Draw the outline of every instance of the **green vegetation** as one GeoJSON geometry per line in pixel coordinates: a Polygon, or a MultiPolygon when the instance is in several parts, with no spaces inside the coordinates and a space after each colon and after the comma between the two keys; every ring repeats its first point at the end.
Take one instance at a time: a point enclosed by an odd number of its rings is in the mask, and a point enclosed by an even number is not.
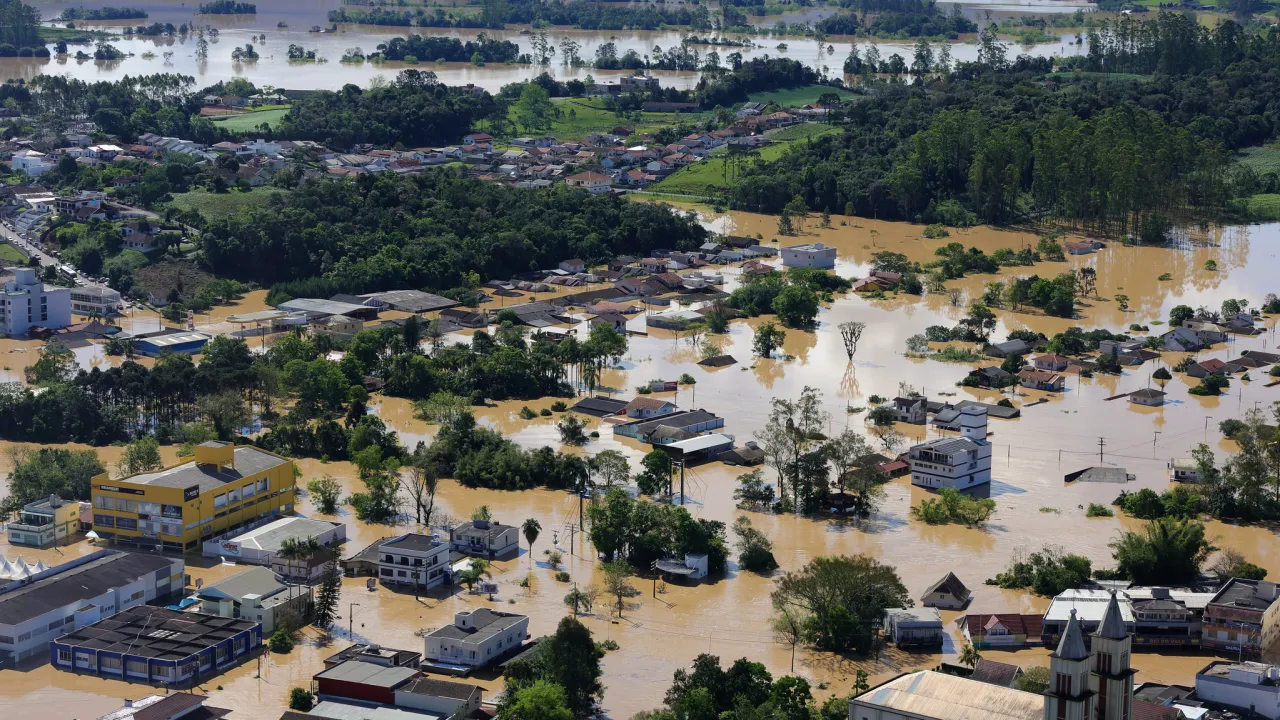
{"type": "MultiPolygon", "coordinates": [[[[636,111],[620,114],[606,107],[606,101],[602,98],[565,98],[551,101],[554,109],[544,131],[562,141],[572,140],[581,141],[593,132],[608,133],[615,127],[624,126],[632,129],[634,133],[651,133],[665,127],[676,125],[683,121],[689,121],[698,117],[685,114],[644,112],[636,111]]],[[[507,116],[511,122],[518,122],[514,103],[507,116]]]]}
{"type": "Polygon", "coordinates": [[[732,528],[737,539],[735,544],[739,554],[738,564],[743,570],[759,573],[767,573],[776,569],[778,564],[772,553],[772,543],[763,532],[753,527],[749,519],[745,516],[739,516],[732,528]]]}
{"type": "Polygon", "coordinates": [[[264,124],[275,129],[288,112],[288,107],[282,108],[260,110],[223,117],[212,120],[215,126],[233,133],[244,133],[255,132],[264,124]]]}
{"type": "Polygon", "coordinates": [[[942,488],[939,493],[940,498],[924,498],[919,505],[911,507],[911,517],[929,524],[942,524],[955,523],[973,527],[986,521],[995,510],[996,502],[988,498],[971,498],[952,488],[942,488]]]}
{"type": "Polygon", "coordinates": [[[202,14],[256,14],[256,4],[245,2],[240,2],[236,0],[212,0],[211,2],[201,3],[198,10],[202,14]]]}
{"type": "Polygon", "coordinates": [[[1216,549],[1206,535],[1205,526],[1198,521],[1165,517],[1149,522],[1141,530],[1123,532],[1120,537],[1110,543],[1117,566],[1117,574],[1140,585],[1174,585],[1192,582],[1199,576],[1201,565],[1216,549]]]}
{"type": "Polygon", "coordinates": [[[1112,517],[1114,513],[1109,507],[1098,503],[1090,503],[1087,509],[1086,514],[1087,517],[1112,517]]]}
{"type": "MultiPolygon", "coordinates": [[[[652,186],[652,191],[682,195],[714,196],[726,191],[733,184],[728,156],[724,153],[716,153],[701,161],[685,166],[652,186]]],[[[801,124],[785,128],[769,136],[773,143],[753,152],[751,156],[766,161],[776,160],[782,156],[801,139],[813,139],[839,132],[838,128],[826,125],[812,124],[801,124]]],[[[734,168],[739,167],[735,161],[734,168]]]]}
{"type": "Polygon", "coordinates": [[[1084,556],[1065,554],[1062,548],[1055,546],[1047,546],[1028,555],[1022,550],[1015,551],[1008,568],[994,578],[986,580],[986,584],[1009,589],[1031,588],[1036,594],[1053,597],[1068,589],[1079,588],[1090,579],[1092,573],[1090,560],[1084,556]]]}
{"type": "Polygon", "coordinates": [[[196,189],[183,193],[175,193],[170,203],[175,209],[198,213],[209,222],[222,222],[246,209],[254,210],[266,207],[273,197],[287,197],[290,191],[276,187],[262,186],[251,190],[220,193],[209,192],[202,189],[196,189]]]}
{"type": "Polygon", "coordinates": [[[782,618],[791,618],[799,630],[798,639],[823,650],[835,652],[865,652],[872,647],[876,622],[887,607],[909,607],[910,596],[894,568],[865,555],[816,557],[799,570],[786,573],[777,579],[771,597],[782,618]]]}
{"type": "Polygon", "coordinates": [[[82,6],[64,8],[59,18],[64,21],[70,21],[89,20],[93,21],[131,19],[144,19],[148,17],[148,13],[142,9],[126,7],[108,7],[90,9],[82,6]]]}
{"type": "Polygon", "coordinates": [[[1260,177],[1268,173],[1280,174],[1280,146],[1272,145],[1242,148],[1239,152],[1238,163],[1250,168],[1260,177]]]}
{"type": "Polygon", "coordinates": [[[753,102],[761,102],[767,104],[776,104],[783,107],[798,107],[817,103],[822,96],[834,94],[843,101],[853,96],[851,92],[842,88],[836,88],[825,85],[807,85],[809,86],[768,91],[749,93],[748,99],[753,102]]]}
{"type": "Polygon", "coordinates": [[[1248,197],[1246,201],[1246,207],[1249,219],[1256,222],[1273,222],[1280,221],[1280,194],[1272,193],[1255,194],[1248,197]]]}
{"type": "Polygon", "coordinates": [[[1123,490],[1113,503],[1129,515],[1137,518],[1150,520],[1165,517],[1178,517],[1182,518],[1195,517],[1201,512],[1203,499],[1200,494],[1182,486],[1176,486],[1160,494],[1145,488],[1132,493],[1123,490]]]}
{"type": "Polygon", "coordinates": [[[0,261],[12,264],[25,264],[27,261],[27,257],[15,247],[7,243],[0,244],[0,261]]]}

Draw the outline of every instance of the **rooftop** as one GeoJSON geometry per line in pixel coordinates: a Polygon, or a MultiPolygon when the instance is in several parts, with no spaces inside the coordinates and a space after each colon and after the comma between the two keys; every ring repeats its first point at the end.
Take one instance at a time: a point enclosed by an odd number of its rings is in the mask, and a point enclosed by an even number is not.
{"type": "Polygon", "coordinates": [[[940,628],[942,624],[941,614],[937,608],[927,607],[914,607],[912,608],[887,608],[884,612],[896,622],[903,623],[931,623],[940,628]]]}
{"type": "Polygon", "coordinates": [[[970,679],[929,671],[921,671],[900,676],[857,697],[855,702],[910,716],[933,718],[937,720],[1041,720],[1044,712],[1044,701],[1041,695],[1019,691],[970,679]]]}
{"type": "Polygon", "coordinates": [[[280,304],[278,308],[284,310],[305,312],[320,315],[344,315],[356,312],[368,312],[371,307],[362,305],[332,301],[327,299],[307,298],[297,298],[280,304]]]}
{"type": "Polygon", "coordinates": [[[982,635],[993,618],[1013,635],[1025,635],[1029,638],[1039,638],[1043,630],[1043,617],[1035,614],[1022,615],[1018,614],[968,614],[957,619],[957,624],[968,627],[971,637],[978,637],[982,635]]]}
{"type": "Polygon", "coordinates": [[[151,575],[171,565],[170,559],[156,555],[124,553],[103,549],[104,556],[0,594],[0,624],[15,625],[40,616],[53,610],[96,597],[110,589],[122,586],[146,575],[151,575]]]}
{"type": "Polygon", "coordinates": [[[441,720],[444,716],[439,714],[415,711],[397,707],[366,705],[349,702],[342,702],[331,700],[324,700],[316,705],[309,713],[296,715],[299,720],[314,720],[314,718],[326,718],[330,720],[441,720]]]}
{"type": "Polygon", "coordinates": [[[925,593],[926,596],[939,591],[944,591],[961,599],[967,598],[970,594],[969,590],[953,572],[949,572],[928,588],[925,593]]]}
{"type": "Polygon", "coordinates": [[[417,290],[396,290],[365,294],[360,297],[381,301],[395,310],[416,313],[436,311],[459,306],[460,302],[437,295],[417,290]]]}
{"type": "Polygon", "coordinates": [[[461,683],[421,676],[413,680],[408,684],[400,688],[399,691],[423,695],[461,700],[467,700],[477,691],[484,692],[479,686],[466,683],[461,683]]]}
{"type": "MultiPolygon", "coordinates": [[[[1112,594],[1108,590],[1092,589],[1070,589],[1054,598],[1044,616],[1045,622],[1065,622],[1069,619],[1071,611],[1075,609],[1078,619],[1083,623],[1101,623],[1112,594]]],[[[1127,624],[1133,623],[1134,619],[1131,602],[1127,596],[1118,593],[1117,600],[1120,612],[1120,619],[1127,624]]]]}
{"type": "Polygon", "coordinates": [[[302,540],[319,536],[342,523],[293,516],[282,518],[235,537],[231,541],[239,542],[242,546],[270,552],[278,552],[286,540],[302,540]]]}
{"type": "Polygon", "coordinates": [[[628,406],[628,402],[606,397],[588,397],[577,402],[572,409],[577,412],[602,417],[608,415],[615,415],[621,412],[628,406]]]}
{"type": "Polygon", "coordinates": [[[213,720],[229,714],[230,710],[203,705],[207,697],[183,692],[177,692],[165,695],[153,694],[131,701],[126,701],[126,705],[118,710],[98,718],[100,720],[167,720],[180,716],[186,720],[213,720]]]}
{"type": "Polygon", "coordinates": [[[381,546],[383,548],[416,552],[427,552],[444,544],[442,540],[434,536],[418,533],[409,533],[383,542],[381,546]]]}
{"type": "Polygon", "coordinates": [[[1018,675],[1022,672],[1019,666],[981,658],[974,669],[970,679],[981,682],[1010,688],[1018,675]]]}
{"type": "Polygon", "coordinates": [[[477,643],[499,634],[522,621],[527,620],[528,616],[512,613],[499,612],[482,607],[474,610],[469,615],[470,619],[469,626],[465,628],[459,627],[455,624],[447,625],[433,631],[427,636],[457,640],[466,640],[477,643]]]}
{"type": "Polygon", "coordinates": [[[260,597],[266,605],[273,605],[279,602],[287,602],[289,598],[288,594],[284,594],[276,602],[268,602],[269,598],[289,590],[289,586],[279,580],[269,568],[260,566],[248,569],[203,587],[197,593],[198,597],[216,599],[220,594],[238,601],[251,595],[260,597]]]}
{"type": "Polygon", "coordinates": [[[362,644],[350,646],[335,654],[325,659],[326,667],[351,660],[376,659],[389,661],[393,665],[410,665],[415,658],[420,658],[421,653],[413,651],[393,649],[372,644],[362,644]]]}
{"type": "Polygon", "coordinates": [[[980,447],[978,443],[968,438],[962,437],[944,437],[924,442],[912,447],[912,450],[927,450],[942,454],[951,454],[974,451],[980,447]]]}
{"type": "Polygon", "coordinates": [[[398,688],[419,675],[418,671],[410,667],[388,666],[356,660],[349,660],[328,668],[314,676],[316,680],[326,679],[392,689],[398,688]]]}
{"type": "Polygon", "coordinates": [[[622,426],[634,427],[641,436],[647,435],[663,425],[675,428],[682,428],[708,422],[718,417],[707,410],[695,410],[691,411],[679,411],[647,420],[637,420],[622,426]]]}
{"type": "Polygon", "coordinates": [[[198,464],[193,460],[159,471],[131,476],[120,481],[124,483],[165,487],[186,488],[198,484],[201,493],[218,488],[227,483],[236,481],[265,472],[290,462],[286,459],[252,446],[239,446],[234,449],[234,466],[223,468],[209,464],[198,464]]]}
{"type": "Polygon", "coordinates": [[[1274,602],[1276,595],[1276,584],[1271,582],[1248,580],[1237,578],[1232,578],[1222,588],[1209,603],[1210,606],[1222,606],[1259,611],[1264,611],[1274,602]]]}
{"type": "Polygon", "coordinates": [[[85,648],[164,660],[181,660],[229,639],[256,626],[255,622],[189,612],[182,612],[144,605],[126,609],[110,617],[60,637],[54,642],[75,648],[85,648]]]}

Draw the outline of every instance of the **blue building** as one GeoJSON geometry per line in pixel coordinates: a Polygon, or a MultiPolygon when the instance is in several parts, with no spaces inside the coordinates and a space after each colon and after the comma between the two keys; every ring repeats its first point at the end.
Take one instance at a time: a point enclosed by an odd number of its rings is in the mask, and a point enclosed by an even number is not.
{"type": "Polygon", "coordinates": [[[50,643],[50,659],[54,667],[60,670],[139,682],[175,686],[190,685],[207,680],[251,655],[262,643],[262,625],[251,621],[178,611],[152,606],[136,606],[57,638],[50,643]]]}
{"type": "Polygon", "coordinates": [[[199,354],[212,337],[207,334],[189,331],[152,335],[145,335],[134,338],[134,349],[137,354],[149,357],[155,357],[164,352],[199,354]]]}

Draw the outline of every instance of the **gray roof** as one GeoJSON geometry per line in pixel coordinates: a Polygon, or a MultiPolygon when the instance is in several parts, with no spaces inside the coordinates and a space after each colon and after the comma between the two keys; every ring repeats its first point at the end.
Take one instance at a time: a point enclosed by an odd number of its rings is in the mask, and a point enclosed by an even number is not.
{"type": "Polygon", "coordinates": [[[272,571],[265,567],[254,567],[203,587],[197,594],[201,596],[215,597],[219,594],[238,601],[248,595],[256,595],[264,599],[280,592],[287,590],[288,586],[278,580],[272,571]]]}
{"type": "Polygon", "coordinates": [[[1016,678],[1022,671],[1019,666],[995,661],[984,658],[980,658],[969,679],[1004,687],[1012,686],[1016,678]]]}
{"type": "Polygon", "coordinates": [[[937,608],[929,607],[914,607],[912,608],[886,608],[885,613],[893,619],[895,623],[935,626],[941,629],[942,621],[940,612],[937,608]]]}
{"type": "Polygon", "coordinates": [[[312,298],[297,298],[280,304],[276,307],[285,310],[320,315],[344,315],[354,312],[368,312],[371,308],[367,306],[322,299],[312,298]]]}
{"type": "Polygon", "coordinates": [[[387,549],[422,552],[427,552],[444,544],[442,541],[432,536],[419,533],[409,533],[383,542],[381,547],[387,549]]]}
{"type": "Polygon", "coordinates": [[[422,676],[399,689],[399,691],[429,696],[461,700],[467,700],[478,691],[482,692],[482,688],[478,685],[443,680],[422,676]]]}
{"type": "Polygon", "coordinates": [[[110,589],[117,588],[171,566],[170,559],[161,556],[104,551],[106,555],[48,577],[39,579],[10,591],[0,594],[0,624],[18,624],[63,607],[96,597],[110,589]]]}
{"type": "Polygon", "coordinates": [[[252,446],[240,446],[235,448],[233,456],[234,466],[223,470],[214,465],[198,464],[193,460],[165,470],[131,476],[122,481],[128,483],[153,485],[163,487],[186,488],[198,484],[202,493],[285,464],[290,461],[252,446]]]}
{"type": "Polygon", "coordinates": [[[364,294],[360,297],[374,299],[386,304],[395,310],[415,313],[436,311],[459,306],[460,302],[441,296],[416,290],[395,290],[391,291],[364,294]]]}
{"type": "Polygon", "coordinates": [[[466,640],[477,643],[501,633],[522,621],[528,618],[524,615],[500,612],[481,607],[471,612],[471,626],[462,629],[455,624],[443,626],[430,633],[429,637],[443,638],[457,640],[466,640]]]}
{"type": "Polygon", "coordinates": [[[617,414],[627,407],[628,402],[606,397],[587,397],[577,402],[572,408],[576,412],[600,417],[617,414]]]}
{"type": "Polygon", "coordinates": [[[86,648],[180,662],[199,653],[214,644],[259,627],[258,623],[242,619],[227,618],[194,612],[180,612],[164,608],[142,605],[123,610],[112,616],[59,637],[55,642],[74,648],[86,648]]]}
{"type": "Polygon", "coordinates": [[[292,516],[280,519],[232,538],[233,541],[240,542],[242,546],[254,548],[269,552],[278,552],[286,540],[304,540],[317,537],[342,523],[292,516]]]}
{"type": "Polygon", "coordinates": [[[961,600],[967,599],[970,594],[969,590],[953,572],[949,572],[925,591],[925,596],[941,590],[949,593],[961,600]]]}
{"type": "Polygon", "coordinates": [[[309,713],[297,715],[301,718],[326,718],[330,720],[439,720],[445,716],[441,714],[416,711],[395,707],[362,705],[351,702],[340,702],[332,700],[324,700],[316,705],[309,713]]]}
{"type": "Polygon", "coordinates": [[[712,413],[704,409],[684,412],[679,411],[671,413],[653,419],[623,424],[635,427],[639,434],[643,436],[656,430],[663,425],[674,428],[683,428],[707,422],[718,418],[712,413]]]}
{"type": "Polygon", "coordinates": [[[1274,583],[1236,578],[1232,578],[1210,601],[1210,605],[1226,606],[1234,608],[1240,608],[1257,611],[1264,611],[1274,602],[1267,596],[1273,593],[1274,583]],[[1258,590],[1261,585],[1262,593],[1258,590]]]}
{"type": "Polygon", "coordinates": [[[349,660],[325,670],[315,675],[315,679],[327,679],[393,689],[402,685],[419,674],[417,670],[407,667],[387,666],[355,660],[349,660]]]}
{"type": "Polygon", "coordinates": [[[948,437],[931,440],[914,447],[921,448],[944,454],[948,454],[972,451],[980,447],[975,441],[962,437],[948,437]]]}
{"type": "MultiPolygon", "coordinates": [[[[1055,654],[1060,658],[1068,660],[1081,660],[1089,658],[1089,654],[1085,646],[1079,620],[1076,616],[1076,611],[1073,607],[1070,613],[1070,617],[1055,654]]],[[[1115,602],[1114,595],[1111,602],[1115,602]]]]}

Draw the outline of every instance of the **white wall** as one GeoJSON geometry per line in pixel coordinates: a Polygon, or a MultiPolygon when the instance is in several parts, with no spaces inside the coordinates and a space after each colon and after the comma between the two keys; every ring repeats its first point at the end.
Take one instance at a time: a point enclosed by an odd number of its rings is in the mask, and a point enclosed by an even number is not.
{"type": "Polygon", "coordinates": [[[1212,703],[1218,703],[1245,710],[1252,706],[1255,712],[1270,720],[1280,720],[1280,689],[1275,686],[1253,685],[1196,675],[1196,694],[1202,700],[1212,703]]]}

